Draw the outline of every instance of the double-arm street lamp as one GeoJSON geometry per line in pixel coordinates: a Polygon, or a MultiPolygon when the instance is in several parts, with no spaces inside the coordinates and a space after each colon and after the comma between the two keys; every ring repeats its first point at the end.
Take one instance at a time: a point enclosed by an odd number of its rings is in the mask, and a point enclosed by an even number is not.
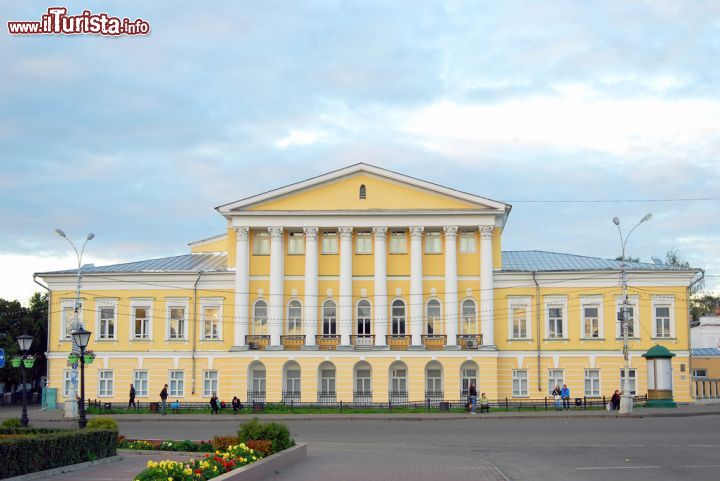
{"type": "MultiPolygon", "coordinates": [[[[627,288],[626,255],[626,246],[629,238],[633,231],[641,224],[648,221],[652,218],[652,214],[647,213],[624,237],[620,225],[620,220],[617,216],[613,218],[613,223],[617,226],[620,238],[621,248],[621,274],[622,296],[622,305],[621,310],[618,314],[618,319],[621,323],[623,342],[624,372],[622,389],[622,393],[619,410],[620,414],[631,414],[633,407],[633,397],[630,391],[629,376],[630,366],[628,341],[629,329],[628,323],[629,319],[629,306],[627,288]]],[[[637,316],[636,312],[633,317],[637,316]]]]}
{"type": "MultiPolygon", "coordinates": [[[[24,361],[21,363],[22,381],[23,388],[22,393],[22,403],[21,426],[24,427],[28,427],[29,421],[27,414],[27,400],[26,377],[25,365],[24,361]]],[[[17,340],[23,359],[28,353],[34,339],[32,336],[25,334],[18,336],[17,340]]]]}
{"type": "Polygon", "coordinates": [[[84,361],[85,350],[90,340],[91,332],[81,328],[72,332],[72,336],[75,344],[80,348],[80,359],[79,359],[81,374],[81,381],[80,383],[81,389],[78,408],[79,418],[78,425],[80,429],[86,428],[87,423],[84,399],[84,389],[85,385],[84,380],[84,371],[85,359],[84,361]]]}

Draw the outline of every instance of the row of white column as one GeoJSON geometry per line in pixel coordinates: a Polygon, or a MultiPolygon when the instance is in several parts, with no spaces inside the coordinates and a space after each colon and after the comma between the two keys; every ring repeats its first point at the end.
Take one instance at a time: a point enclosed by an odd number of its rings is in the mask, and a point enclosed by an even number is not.
{"type": "MultiPolygon", "coordinates": [[[[270,284],[268,316],[270,347],[279,346],[283,325],[279,320],[284,318],[284,236],[282,227],[269,227],[270,241],[270,284]]],[[[249,245],[249,227],[236,227],[236,263],[235,302],[236,308],[234,344],[238,347],[245,346],[250,324],[249,245]]],[[[318,322],[318,298],[318,227],[304,227],[305,241],[305,261],[303,325],[306,347],[315,345],[318,322]]],[[[340,239],[340,257],[338,323],[341,346],[349,346],[353,323],[352,268],[352,227],[340,227],[338,231],[340,239]]],[[[494,345],[493,267],[492,256],[492,236],[493,226],[480,226],[480,316],[483,345],[494,345]]],[[[388,310],[386,250],[387,227],[374,227],[374,278],[375,346],[382,347],[386,345],[388,310]]],[[[458,226],[445,226],[443,230],[445,238],[445,302],[447,346],[452,347],[457,345],[458,311],[457,239],[458,226]]],[[[423,226],[411,226],[410,231],[410,257],[411,261],[410,278],[409,313],[411,321],[424,319],[423,284],[423,255],[422,242],[424,231],[423,226]]],[[[410,322],[411,346],[422,346],[423,322],[410,322]]]]}

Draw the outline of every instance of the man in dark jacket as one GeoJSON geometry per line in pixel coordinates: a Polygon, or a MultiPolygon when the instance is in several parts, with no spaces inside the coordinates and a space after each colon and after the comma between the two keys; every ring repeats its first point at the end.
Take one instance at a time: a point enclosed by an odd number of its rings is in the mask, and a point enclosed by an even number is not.
{"type": "Polygon", "coordinates": [[[135,399],[136,393],[136,391],[133,384],[130,385],[129,397],[129,401],[128,408],[132,407],[136,407],[135,399]]]}
{"type": "Polygon", "coordinates": [[[169,385],[165,384],[160,394],[161,402],[161,412],[164,416],[166,413],[166,408],[168,393],[168,386],[169,385]]]}

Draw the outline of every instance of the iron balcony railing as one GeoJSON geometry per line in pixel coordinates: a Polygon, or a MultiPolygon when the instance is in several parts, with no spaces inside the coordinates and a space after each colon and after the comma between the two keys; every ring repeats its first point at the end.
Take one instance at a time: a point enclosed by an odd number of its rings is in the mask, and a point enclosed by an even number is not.
{"type": "Polygon", "coordinates": [[[458,334],[457,337],[457,344],[464,350],[473,350],[478,349],[479,346],[482,345],[482,334],[458,334]]]}
{"type": "Polygon", "coordinates": [[[374,340],[375,336],[368,334],[364,334],[360,335],[351,335],[351,342],[355,347],[357,349],[371,349],[374,344],[374,340]]]}
{"type": "Polygon", "coordinates": [[[292,403],[301,402],[301,391],[285,391],[285,389],[282,393],[282,399],[284,403],[292,403]]]}
{"type": "Polygon", "coordinates": [[[353,394],[353,401],[356,403],[371,403],[372,401],[372,391],[354,391],[353,394]]]}
{"type": "Polygon", "coordinates": [[[425,397],[426,401],[430,403],[430,405],[436,405],[444,400],[444,390],[425,390],[425,397]]]}
{"type": "Polygon", "coordinates": [[[322,390],[317,392],[317,399],[319,403],[335,403],[336,401],[336,391],[324,391],[322,390]]]}
{"type": "Polygon", "coordinates": [[[408,403],[408,391],[394,391],[390,390],[389,393],[389,401],[395,404],[404,403],[408,403]]]}
{"type": "Polygon", "coordinates": [[[258,391],[248,390],[247,393],[247,401],[248,403],[259,402],[265,402],[266,398],[266,391],[258,391]]]}

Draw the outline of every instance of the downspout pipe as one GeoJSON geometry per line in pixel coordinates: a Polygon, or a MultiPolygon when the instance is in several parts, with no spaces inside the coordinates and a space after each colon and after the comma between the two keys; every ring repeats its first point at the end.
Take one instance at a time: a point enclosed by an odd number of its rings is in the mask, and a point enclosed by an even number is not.
{"type": "Polygon", "coordinates": [[[192,370],[191,391],[193,396],[195,393],[196,369],[196,356],[197,334],[198,315],[197,314],[197,287],[203,273],[203,271],[199,271],[198,275],[193,287],[193,331],[192,354],[192,370]]]}
{"type": "Polygon", "coordinates": [[[692,366],[693,362],[692,351],[691,322],[692,322],[691,315],[691,290],[693,286],[703,281],[705,276],[705,270],[699,269],[700,277],[692,281],[688,286],[686,292],[688,315],[688,322],[687,326],[688,332],[688,347],[689,355],[688,378],[690,381],[688,384],[690,392],[690,399],[694,397],[692,378],[692,366]]]}
{"type": "Polygon", "coordinates": [[[34,272],[33,277],[33,281],[47,291],[48,299],[48,313],[46,341],[46,350],[45,354],[46,360],[46,385],[49,385],[49,359],[51,327],[51,315],[52,297],[52,293],[48,286],[44,285],[36,279],[38,274],[34,272]]]}
{"type": "Polygon", "coordinates": [[[532,278],[536,288],[535,296],[536,300],[536,335],[537,341],[536,345],[537,355],[537,376],[538,392],[542,392],[541,360],[541,329],[540,322],[541,324],[540,305],[540,286],[536,278],[537,271],[532,271],[532,278]]]}

